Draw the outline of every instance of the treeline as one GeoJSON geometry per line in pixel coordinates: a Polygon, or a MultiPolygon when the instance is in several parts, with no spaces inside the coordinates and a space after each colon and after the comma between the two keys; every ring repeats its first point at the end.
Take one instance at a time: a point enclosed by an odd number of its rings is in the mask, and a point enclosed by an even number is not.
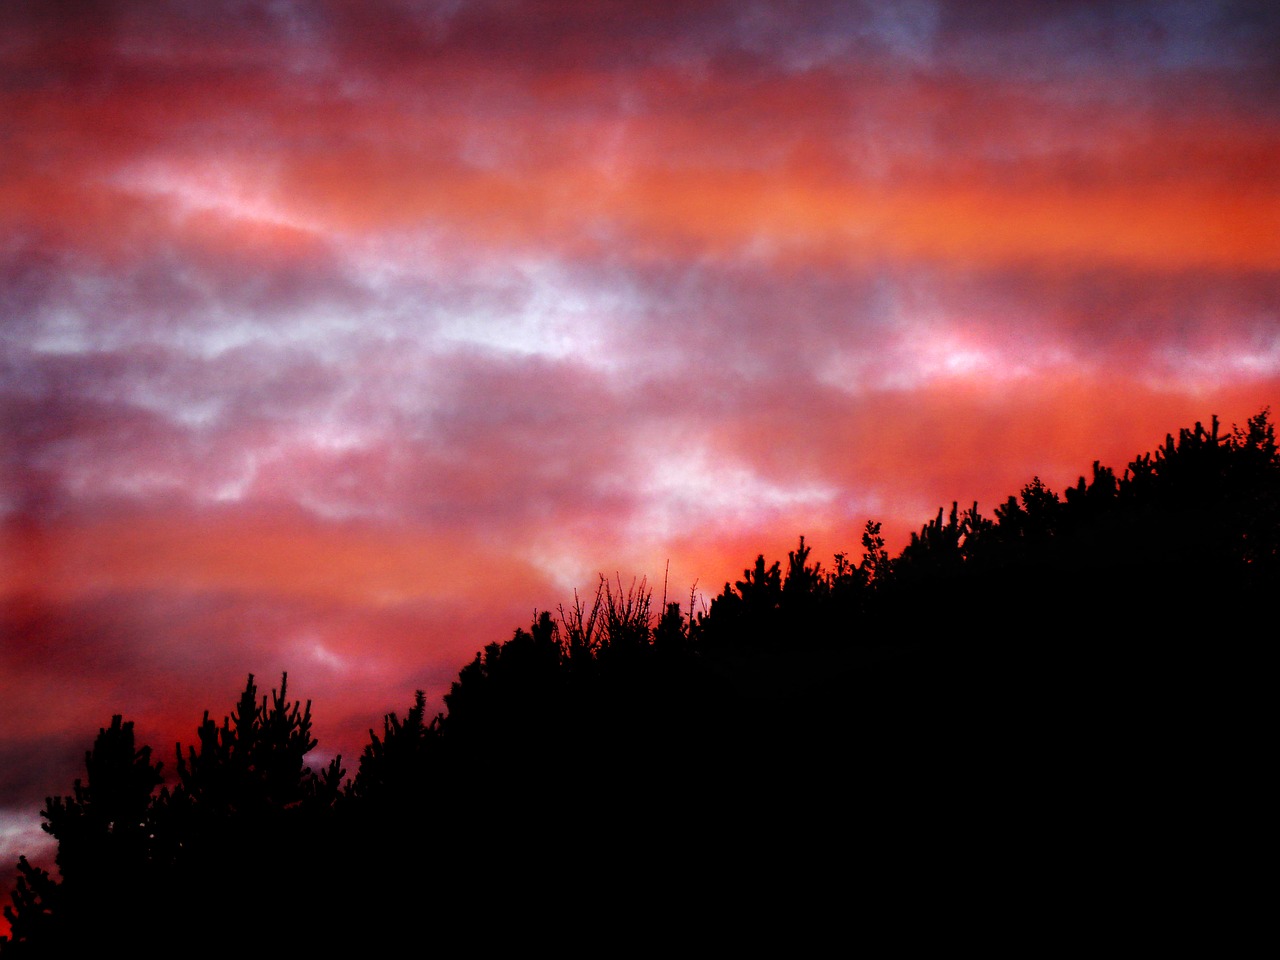
{"type": "Polygon", "coordinates": [[[1188,850],[1186,816],[1203,816],[1208,795],[1246,797],[1264,733],[1262,691],[1280,581],[1280,456],[1267,410],[1230,431],[1195,424],[1117,473],[1099,465],[1060,496],[1036,479],[985,516],[974,506],[940,511],[892,557],[875,521],[864,526],[859,559],[841,553],[824,569],[803,537],[784,563],[759,558],[700,611],[654,600],[647,583],[600,580],[597,591],[482,649],[453,682],[442,713],[430,717],[422,691],[404,715],[387,715],[350,772],[338,760],[313,771],[310,705],[288,699],[287,678],[262,697],[251,675],[234,710],[219,723],[205,713],[193,745],[178,749],[171,775],[120,716],[101,729],[71,796],[48,798],[43,828],[58,840],[58,878],[20,859],[3,957],[67,956],[106,943],[149,943],[194,952],[309,941],[322,956],[394,940],[424,927],[530,944],[622,922],[638,936],[654,924],[762,904],[761,891],[823,904],[867,882],[896,883],[919,857],[1071,860],[1123,836],[1127,850],[1162,863],[1165,830],[1182,830],[1181,864],[1214,857],[1209,848],[1188,850]],[[813,858],[841,863],[840,884],[818,883],[813,858]]]}
{"type": "Polygon", "coordinates": [[[787,633],[840,641],[866,639],[867,632],[890,630],[896,638],[919,627],[959,630],[970,624],[998,637],[1022,628],[1038,637],[1079,627],[1087,615],[1150,623],[1169,617],[1181,624],[1219,625],[1230,612],[1214,600],[1199,606],[1189,602],[1218,588],[1247,592],[1275,584],[1280,543],[1280,466],[1268,410],[1239,426],[1224,434],[1217,419],[1168,436],[1161,448],[1134,459],[1120,476],[1098,463],[1060,496],[1036,478],[985,517],[975,504],[961,511],[957,502],[924,525],[897,556],[888,556],[878,522],[868,521],[862,537],[863,555],[858,564],[838,553],[830,570],[808,565],[809,549],[802,540],[783,568],[777,561],[767,568],[762,555],[734,586],[726,585],[694,632],[706,642],[772,641],[787,633]]]}

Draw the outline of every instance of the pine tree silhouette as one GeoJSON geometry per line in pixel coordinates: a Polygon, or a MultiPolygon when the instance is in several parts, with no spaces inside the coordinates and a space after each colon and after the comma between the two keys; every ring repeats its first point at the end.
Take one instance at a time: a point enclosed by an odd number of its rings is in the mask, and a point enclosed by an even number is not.
{"type": "Polygon", "coordinates": [[[562,943],[744,911],[819,904],[839,915],[852,896],[950,866],[957,884],[974,864],[993,863],[1052,898],[1074,897],[1086,868],[1091,890],[1118,897],[1127,876],[1166,893],[1176,883],[1207,897],[1197,877],[1232,875],[1223,850],[1251,849],[1266,815],[1271,605],[1280,591],[1280,454],[1266,409],[1242,427],[1185,428],[1117,474],[1097,463],[1061,496],[1036,477],[984,517],[977,507],[941,509],[892,557],[877,522],[866,522],[858,565],[841,552],[825,571],[802,536],[784,565],[759,557],[700,614],[664,603],[655,625],[646,581],[600,580],[594,595],[480,650],[445,695],[445,712],[428,719],[426,693],[418,691],[404,717],[387,713],[347,784],[338,758],[316,774],[305,763],[315,745],[309,705],[287,699],[287,674],[268,699],[249,679],[234,710],[218,725],[206,713],[170,784],[120,716],[100,730],[71,796],[47,799],[44,828],[58,840],[59,879],[20,859],[3,957],[56,957],[160,935],[190,951],[284,947],[321,916],[316,898],[340,889],[356,919],[346,932],[325,930],[327,952],[388,949],[429,922],[511,945],[562,943]]]}

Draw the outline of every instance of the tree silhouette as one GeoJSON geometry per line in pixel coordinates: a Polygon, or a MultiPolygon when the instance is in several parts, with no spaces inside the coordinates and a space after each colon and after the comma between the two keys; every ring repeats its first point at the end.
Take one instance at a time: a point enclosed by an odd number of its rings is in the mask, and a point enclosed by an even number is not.
{"type": "Polygon", "coordinates": [[[11,894],[12,904],[4,906],[4,915],[10,926],[9,938],[0,938],[0,952],[7,957],[37,956],[40,951],[50,955],[60,948],[63,939],[59,925],[61,914],[58,884],[46,870],[33,866],[25,856],[20,856],[17,869],[19,873],[14,890],[11,894]],[[30,952],[32,943],[36,944],[36,952],[30,952]]]}
{"type": "Polygon", "coordinates": [[[348,792],[348,796],[364,803],[399,806],[404,803],[416,802],[427,789],[426,773],[439,732],[439,717],[427,722],[425,692],[419,689],[403,723],[394,711],[384,717],[383,733],[380,737],[370,729],[370,738],[361,755],[357,774],[348,792]]]}
{"type": "Polygon", "coordinates": [[[85,753],[86,779],[76,779],[71,796],[49,797],[42,812],[44,830],[59,840],[56,861],[62,880],[57,883],[48,873],[20,860],[20,881],[13,897],[13,906],[5,909],[14,941],[44,943],[52,956],[62,949],[70,950],[84,935],[75,928],[102,930],[130,913],[139,890],[151,886],[151,839],[154,822],[150,805],[151,792],[161,781],[160,764],[152,764],[150,747],[136,748],[133,724],[116,715],[109,726],[100,729],[91,750],[85,753]]]}
{"type": "Polygon", "coordinates": [[[58,880],[22,858],[2,955],[46,957],[137,940],[144,904],[147,932],[180,944],[243,950],[245,928],[270,930],[282,946],[315,911],[314,890],[344,889],[360,909],[352,947],[410,936],[428,910],[436,921],[472,931],[502,925],[514,941],[562,941],[572,928],[632,929],[708,906],[763,909],[761,877],[782,878],[791,894],[837,906],[845,895],[810,866],[821,857],[874,884],[901,877],[902,864],[933,864],[968,837],[982,838],[967,858],[1058,863],[1123,847],[1152,863],[1168,863],[1171,836],[1181,859],[1222,873],[1197,828],[1206,823],[1248,844],[1256,776],[1269,745],[1269,632],[1280,585],[1280,456],[1267,409],[1230,432],[1196,423],[1116,472],[1097,464],[1060,496],[1036,477],[986,515],[953,501],[892,557],[878,522],[866,521],[859,564],[840,552],[825,570],[803,536],[784,564],[758,558],[700,614],[664,602],[655,624],[647,582],[600,579],[595,594],[479,650],[444,696],[445,712],[429,719],[425,692],[371,733],[354,779],[344,785],[338,758],[316,774],[305,763],[315,746],[309,705],[289,701],[286,684],[260,698],[251,674],[235,708],[219,725],[206,713],[170,784],[120,716],[100,730],[71,796],[47,799],[44,828],[58,839],[58,880]]]}
{"type": "Polygon", "coordinates": [[[142,910],[152,935],[191,938],[195,929],[204,949],[234,943],[247,923],[282,930],[275,918],[304,910],[311,893],[305,887],[282,884],[265,895],[245,884],[261,863],[277,858],[303,871],[323,864],[328,816],[341,787],[340,757],[317,776],[302,761],[316,743],[311,734],[310,706],[287,700],[287,674],[271,697],[259,700],[251,674],[235,711],[217,726],[206,712],[197,732],[199,748],[178,749],[177,784],[162,788],[161,766],[151,762],[151,747],[135,745],[134,725],[115,715],[110,726],[102,728],[86,756],[86,778],[75,782],[72,796],[50,797],[42,811],[43,828],[58,840],[58,880],[20,861],[20,882],[5,916],[12,924],[9,942],[0,941],[5,956],[60,957],[107,942],[131,942],[139,936],[142,910]],[[193,928],[190,916],[194,907],[215,910],[203,927],[193,928]],[[221,915],[234,895],[236,921],[221,915]]]}

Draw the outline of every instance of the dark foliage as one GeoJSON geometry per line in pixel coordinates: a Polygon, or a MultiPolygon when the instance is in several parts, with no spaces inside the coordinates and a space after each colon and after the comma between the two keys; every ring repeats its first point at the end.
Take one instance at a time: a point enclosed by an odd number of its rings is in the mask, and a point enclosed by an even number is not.
{"type": "MultiPolygon", "coordinates": [[[[1201,910],[1210,899],[1202,874],[1235,897],[1224,852],[1250,842],[1266,798],[1260,761],[1272,745],[1265,711],[1280,573],[1280,456],[1267,410],[1228,433],[1196,423],[1117,474],[1099,465],[1060,496],[1036,478],[986,516],[973,507],[942,509],[892,558],[876,521],[865,524],[859,563],[840,552],[825,570],[802,537],[785,564],[760,557],[698,614],[664,602],[655,623],[648,585],[601,579],[596,594],[480,650],[445,696],[446,712],[429,719],[421,690],[404,718],[387,714],[345,786],[338,760],[316,775],[303,762],[314,745],[309,710],[280,691],[259,699],[251,676],[235,710],[218,726],[206,714],[169,787],[121,717],[99,733],[72,796],[48,799],[44,828],[58,839],[59,880],[21,860],[4,956],[57,956],[134,936],[139,923],[174,939],[243,949],[245,930],[299,931],[323,917],[317,898],[343,896],[348,942],[370,950],[434,923],[439,935],[523,945],[601,934],[636,942],[656,931],[807,910],[807,929],[829,930],[849,906],[901,886],[919,897],[929,874],[958,889],[993,881],[1002,911],[1038,916],[1045,899],[1070,902],[1086,873],[1091,898],[1121,899],[1136,878],[1175,905],[1192,892],[1201,910]]],[[[343,937],[329,928],[319,953],[342,953],[343,937]]],[[[804,932],[788,930],[787,947],[803,949],[804,932]]]]}
{"type": "Polygon", "coordinates": [[[259,700],[251,674],[235,711],[218,726],[206,714],[197,731],[199,747],[177,748],[177,784],[162,787],[161,764],[152,764],[150,747],[135,748],[133,724],[116,715],[86,755],[86,780],[75,782],[73,796],[46,799],[43,829],[58,839],[58,881],[22,862],[20,883],[6,915],[11,924],[10,943],[0,942],[5,956],[63,957],[99,948],[105,942],[130,943],[145,928],[159,938],[197,938],[201,950],[215,950],[243,940],[245,928],[277,929],[280,919],[305,908],[314,891],[279,881],[264,889],[263,863],[275,862],[292,873],[316,866],[343,774],[337,759],[318,776],[303,764],[303,756],[317,744],[310,734],[310,708],[287,700],[287,677],[282,677],[279,691],[259,700]],[[193,929],[195,916],[204,920],[193,929]]]}

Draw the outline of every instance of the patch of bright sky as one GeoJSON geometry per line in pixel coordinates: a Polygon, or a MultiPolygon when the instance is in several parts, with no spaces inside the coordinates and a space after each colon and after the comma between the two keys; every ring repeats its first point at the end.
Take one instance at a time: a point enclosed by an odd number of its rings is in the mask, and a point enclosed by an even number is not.
{"type": "Polygon", "coordinates": [[[134,341],[171,347],[197,359],[214,360],[229,352],[249,347],[259,354],[275,350],[307,354],[325,362],[338,362],[350,357],[352,341],[370,338],[384,323],[377,311],[361,312],[342,304],[315,302],[282,309],[260,308],[243,309],[214,302],[198,308],[185,318],[175,317],[169,325],[151,325],[134,341]]]}
{"type": "Polygon", "coordinates": [[[332,453],[343,453],[366,447],[369,440],[368,431],[355,428],[352,424],[345,424],[333,419],[328,419],[320,423],[311,425],[295,436],[296,442],[311,449],[332,453]]]}
{"type": "Polygon", "coordinates": [[[647,455],[643,475],[634,481],[642,506],[632,524],[633,536],[664,539],[713,525],[755,525],[769,513],[797,508],[827,508],[840,494],[839,488],[832,484],[795,478],[785,483],[775,483],[762,477],[745,464],[734,462],[705,448],[694,445],[682,445],[678,453],[647,455]]]}
{"type": "Polygon", "coordinates": [[[180,469],[165,470],[152,467],[144,468],[132,461],[115,464],[114,469],[105,467],[100,463],[78,461],[62,468],[61,484],[65,493],[74,498],[90,502],[105,494],[140,499],[183,491],[190,482],[180,469]]]}
{"type": "Polygon", "coordinates": [[[1241,382],[1280,377],[1280,334],[1274,334],[1268,340],[1262,340],[1251,346],[1227,346],[1214,350],[1192,351],[1179,348],[1165,348],[1157,357],[1157,368],[1145,380],[1146,384],[1155,390],[1176,392],[1180,390],[1210,391],[1241,382]]]}
{"type": "MultiPolygon", "coordinates": [[[[386,521],[395,519],[396,509],[394,505],[374,503],[360,497],[334,498],[323,498],[309,494],[300,494],[295,497],[298,507],[317,518],[325,521],[342,522],[354,520],[377,520],[386,521]]],[[[405,599],[397,594],[395,602],[405,599]]],[[[233,499],[219,502],[235,502],[233,499]]]]}
{"type": "Polygon", "coordinates": [[[255,451],[247,451],[240,454],[239,462],[232,476],[215,482],[210,492],[212,501],[218,503],[235,503],[245,498],[251,489],[258,473],[259,457],[255,451]]]}
{"type": "Polygon", "coordinates": [[[1027,379],[1079,364],[1070,351],[1058,345],[1046,344],[1001,343],[969,332],[963,327],[944,324],[924,324],[905,331],[900,338],[877,351],[835,351],[816,369],[816,378],[824,385],[849,393],[878,389],[912,390],[940,380],[962,380],[1000,384],[1027,379]]]}
{"type": "MultiPolygon", "coordinates": [[[[263,469],[270,466],[283,465],[286,469],[294,458],[311,465],[328,457],[339,458],[349,452],[366,448],[381,438],[377,432],[349,419],[344,420],[340,413],[332,412],[316,423],[286,425],[287,433],[283,438],[277,435],[259,446],[238,450],[238,462],[234,469],[211,485],[207,495],[215,502],[230,503],[245,499],[250,495],[263,469]]],[[[299,485],[290,495],[300,506],[321,517],[336,520],[387,515],[388,505],[372,503],[358,493],[348,497],[333,494],[331,490],[319,491],[299,485]]],[[[342,479],[325,476],[329,481],[342,479]]]]}
{"type": "Polygon", "coordinates": [[[225,399],[219,396],[192,396],[184,389],[181,397],[175,396],[174,392],[162,389],[158,385],[141,381],[131,385],[128,390],[128,400],[133,405],[184,427],[198,429],[212,426],[219,420],[226,405],[225,399]]]}
{"type": "Polygon", "coordinates": [[[294,645],[305,652],[306,658],[332,671],[342,674],[350,673],[352,666],[351,660],[336,653],[314,637],[304,637],[294,645]]]}
{"type": "Polygon", "coordinates": [[[446,342],[478,346],[495,352],[556,360],[570,360],[583,365],[607,370],[615,367],[618,358],[610,353],[607,332],[617,327],[635,307],[623,293],[591,288],[576,282],[567,272],[550,262],[530,262],[515,266],[521,292],[521,302],[459,310],[442,316],[436,334],[446,342]]]}
{"type": "Polygon", "coordinates": [[[353,276],[370,296],[390,300],[398,291],[424,284],[469,287],[476,284],[475,272],[479,261],[484,261],[483,252],[467,249],[444,229],[420,225],[410,229],[388,229],[343,237],[341,250],[351,267],[353,276]]]}
{"type": "MultiPolygon", "coordinates": [[[[344,306],[309,303],[300,308],[269,310],[227,306],[219,302],[216,286],[197,270],[186,270],[180,280],[203,301],[187,314],[172,306],[160,317],[152,306],[137,306],[128,315],[102,316],[103,305],[131,302],[127,286],[120,278],[81,270],[61,307],[45,311],[29,344],[35,353],[62,355],[114,351],[144,343],[171,346],[197,358],[212,359],[237,348],[249,346],[309,347],[320,353],[339,336],[369,329],[369,319],[344,306]]],[[[195,171],[150,161],[123,170],[110,180],[113,187],[162,199],[174,205],[178,218],[209,212],[231,219],[318,233],[320,225],[303,219],[272,199],[267,188],[246,186],[263,180],[260,171],[238,171],[213,165],[195,171]]],[[[345,352],[340,348],[328,351],[335,359],[345,352]]]]}
{"type": "MultiPolygon", "coordinates": [[[[213,302],[186,313],[177,312],[166,317],[144,318],[137,314],[117,317],[89,316],[85,309],[70,306],[52,310],[39,319],[29,345],[33,353],[64,356],[94,353],[112,353],[143,345],[166,346],[198,359],[212,360],[239,348],[304,350],[323,359],[338,360],[349,354],[348,338],[369,333],[370,319],[342,306],[310,304],[276,312],[235,309],[213,302]]],[[[115,292],[104,294],[101,302],[111,303],[115,292]]]]}
{"type": "Polygon", "coordinates": [[[177,164],[161,160],[140,161],[125,167],[108,179],[108,185],[126,192],[169,200],[179,217],[211,213],[236,221],[244,221],[312,233],[325,233],[324,223],[305,217],[279,200],[270,165],[260,157],[242,160],[226,157],[213,162],[177,164]]]}
{"type": "MultiPolygon", "coordinates": [[[[51,854],[56,841],[41,829],[41,820],[28,809],[0,808],[0,862],[7,864],[6,869],[11,869],[21,854],[33,859],[39,864],[45,860],[52,860],[51,856],[45,856],[46,850],[51,854]]],[[[46,867],[52,869],[52,863],[42,863],[46,867]]]]}
{"type": "Polygon", "coordinates": [[[355,344],[378,339],[399,332],[400,325],[394,315],[379,304],[366,309],[354,308],[346,303],[311,302],[281,310],[258,310],[247,313],[220,307],[213,311],[201,312],[198,324],[187,325],[174,333],[172,342],[196,356],[211,360],[231,350],[252,346],[255,351],[279,350],[307,354],[327,363],[339,363],[350,359],[355,344]]]}
{"type": "Polygon", "coordinates": [[[474,347],[499,355],[565,361],[612,372],[623,359],[614,340],[644,306],[626,282],[595,280],[550,258],[494,257],[491,251],[451,248],[444,237],[426,231],[355,241],[351,261],[358,280],[387,306],[387,325],[425,338],[423,346],[474,347]]]}
{"type": "Polygon", "coordinates": [[[47,313],[38,323],[38,328],[30,342],[31,352],[40,355],[67,356],[87,353],[97,349],[96,340],[83,317],[74,311],[65,308],[47,313]]]}
{"type": "Polygon", "coordinates": [[[654,454],[647,446],[632,471],[615,479],[636,503],[629,521],[621,528],[619,544],[603,544],[592,529],[556,531],[534,538],[523,557],[563,593],[594,584],[600,572],[596,565],[602,550],[616,563],[620,551],[633,559],[645,554],[660,555],[667,542],[706,530],[756,529],[771,516],[798,510],[808,515],[829,515],[834,509],[843,517],[853,510],[837,486],[801,478],[778,484],[759,475],[746,464],[731,461],[695,441],[678,444],[678,452],[654,454]]]}
{"type": "MultiPolygon", "coordinates": [[[[523,558],[531,568],[542,574],[562,597],[571,598],[575,590],[585,603],[590,603],[590,591],[598,580],[601,571],[593,566],[585,551],[575,544],[557,536],[556,539],[535,539],[523,553],[523,558]]],[[[563,603],[567,609],[571,602],[568,598],[563,603]]]]}

